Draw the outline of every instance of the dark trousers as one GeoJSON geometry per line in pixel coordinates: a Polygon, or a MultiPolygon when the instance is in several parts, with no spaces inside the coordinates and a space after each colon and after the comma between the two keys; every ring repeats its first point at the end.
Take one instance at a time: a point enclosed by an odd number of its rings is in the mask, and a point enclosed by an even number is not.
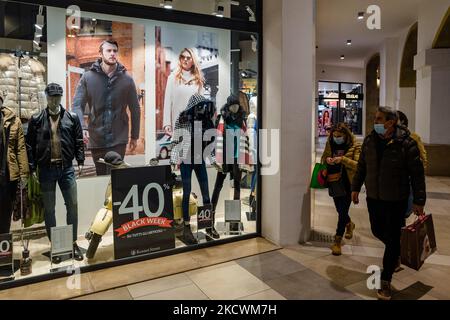
{"type": "Polygon", "coordinates": [[[110,175],[111,173],[111,167],[101,163],[97,163],[100,158],[104,158],[105,154],[110,151],[114,151],[117,152],[124,160],[127,145],[125,144],[121,144],[123,145],[118,145],[110,148],[92,149],[91,150],[94,163],[96,168],[96,172],[97,176],[110,175]]]}
{"type": "Polygon", "coordinates": [[[336,235],[341,237],[344,235],[346,226],[351,220],[349,215],[349,211],[351,203],[351,194],[352,193],[348,192],[345,196],[341,197],[335,197],[333,198],[337,212],[338,212],[338,223],[336,231],[336,235]]]}
{"type": "Polygon", "coordinates": [[[77,190],[74,167],[65,168],[56,166],[49,166],[51,167],[40,168],[39,176],[39,180],[41,187],[42,198],[44,207],[44,212],[45,224],[48,236],[51,242],[51,228],[56,226],[55,208],[56,202],[56,184],[58,183],[65,202],[67,217],[67,225],[72,225],[73,229],[73,241],[77,241],[78,223],[78,213],[77,190]]]}
{"type": "Polygon", "coordinates": [[[400,245],[401,229],[403,224],[405,213],[408,203],[407,199],[395,202],[378,200],[367,198],[367,202],[372,233],[376,237],[384,243],[385,247],[383,262],[383,270],[381,275],[381,279],[390,282],[391,280],[400,256],[400,245]]]}
{"type": "MultiPolygon", "coordinates": [[[[240,200],[240,187],[242,175],[242,172],[239,167],[239,163],[236,163],[232,165],[227,165],[227,171],[231,174],[233,178],[234,192],[234,200],[240,200]]],[[[220,193],[223,187],[224,180],[226,179],[228,172],[222,172],[218,171],[214,189],[212,197],[212,202],[213,210],[215,211],[219,199],[220,193]]]]}
{"type": "Polygon", "coordinates": [[[192,188],[192,173],[194,170],[196,175],[199,183],[202,195],[203,205],[207,205],[210,204],[209,190],[208,181],[208,177],[206,168],[206,164],[187,164],[181,163],[180,168],[183,186],[183,198],[182,202],[183,218],[185,222],[190,222],[189,207],[189,201],[192,188]]]}
{"type": "Polygon", "coordinates": [[[9,181],[9,179],[5,179],[7,180],[0,183],[0,234],[9,233],[10,231],[12,213],[14,200],[15,200],[16,196],[18,181],[9,181]]]}

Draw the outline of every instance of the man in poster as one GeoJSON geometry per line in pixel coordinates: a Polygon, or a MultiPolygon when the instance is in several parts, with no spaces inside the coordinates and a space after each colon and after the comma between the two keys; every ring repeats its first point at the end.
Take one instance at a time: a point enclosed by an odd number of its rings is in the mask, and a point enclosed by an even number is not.
{"type": "Polygon", "coordinates": [[[88,124],[83,123],[84,139],[92,153],[97,175],[109,175],[111,169],[97,161],[109,151],[115,151],[124,158],[128,143],[131,153],[136,149],[140,126],[140,106],[135,84],[133,78],[127,73],[126,69],[117,59],[119,46],[115,40],[104,40],[99,48],[100,58],[92,66],[89,71],[85,72],[81,78],[77,87],[73,103],[73,110],[82,120],[88,104],[88,124]],[[129,118],[127,112],[127,107],[131,115],[131,137],[129,137],[129,118]]]}

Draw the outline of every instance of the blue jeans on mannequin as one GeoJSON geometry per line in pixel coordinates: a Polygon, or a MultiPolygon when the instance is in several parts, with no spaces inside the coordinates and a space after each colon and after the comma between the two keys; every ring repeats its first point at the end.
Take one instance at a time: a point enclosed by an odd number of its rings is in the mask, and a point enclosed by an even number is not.
{"type": "Polygon", "coordinates": [[[73,242],[77,241],[78,217],[77,192],[77,187],[75,177],[75,172],[73,167],[64,168],[61,166],[49,166],[51,167],[40,168],[39,179],[41,186],[41,190],[43,199],[44,209],[45,224],[48,236],[51,242],[51,228],[56,226],[55,208],[56,202],[56,184],[58,183],[64,199],[67,212],[67,225],[73,225],[73,242]]]}
{"type": "Polygon", "coordinates": [[[181,163],[180,168],[183,186],[183,197],[182,204],[183,214],[183,218],[185,222],[190,222],[189,207],[189,201],[192,188],[192,172],[195,171],[200,187],[202,195],[203,204],[206,205],[211,203],[209,193],[208,181],[208,177],[205,163],[199,164],[187,164],[181,163]]]}

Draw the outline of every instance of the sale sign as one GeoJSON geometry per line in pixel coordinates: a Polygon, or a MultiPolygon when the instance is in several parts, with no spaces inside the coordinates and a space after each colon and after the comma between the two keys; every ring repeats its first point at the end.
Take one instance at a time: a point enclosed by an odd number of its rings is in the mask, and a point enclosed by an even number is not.
{"type": "Polygon", "coordinates": [[[213,226],[212,207],[211,205],[207,205],[198,208],[197,221],[197,229],[199,230],[203,229],[210,228],[213,226]]]}
{"type": "Polygon", "coordinates": [[[115,259],[119,259],[169,249],[175,248],[175,237],[173,225],[173,211],[172,188],[169,183],[171,176],[170,166],[153,166],[113,170],[111,175],[112,187],[113,211],[114,245],[115,259]]]}
{"type": "Polygon", "coordinates": [[[13,264],[13,247],[12,234],[0,234],[0,266],[9,265],[13,264]]]}

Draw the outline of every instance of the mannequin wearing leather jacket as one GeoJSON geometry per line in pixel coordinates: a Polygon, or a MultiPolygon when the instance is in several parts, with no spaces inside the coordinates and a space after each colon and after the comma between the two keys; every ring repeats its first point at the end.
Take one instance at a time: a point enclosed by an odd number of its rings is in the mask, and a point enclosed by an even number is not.
{"type": "MultiPolygon", "coordinates": [[[[44,206],[45,223],[48,237],[51,241],[51,228],[56,226],[55,209],[55,202],[56,184],[58,183],[62,193],[67,211],[67,224],[73,226],[74,258],[79,261],[83,260],[83,255],[76,242],[77,238],[78,219],[77,188],[75,177],[75,172],[72,162],[74,158],[77,160],[80,174],[84,163],[84,150],[83,135],[80,121],[77,115],[64,109],[61,105],[63,90],[58,84],[53,83],[48,85],[45,91],[47,96],[48,106],[47,108],[31,118],[27,135],[27,144],[30,167],[35,175],[38,170],[44,206]]],[[[61,263],[61,257],[53,257],[53,263],[61,263]]]]}

